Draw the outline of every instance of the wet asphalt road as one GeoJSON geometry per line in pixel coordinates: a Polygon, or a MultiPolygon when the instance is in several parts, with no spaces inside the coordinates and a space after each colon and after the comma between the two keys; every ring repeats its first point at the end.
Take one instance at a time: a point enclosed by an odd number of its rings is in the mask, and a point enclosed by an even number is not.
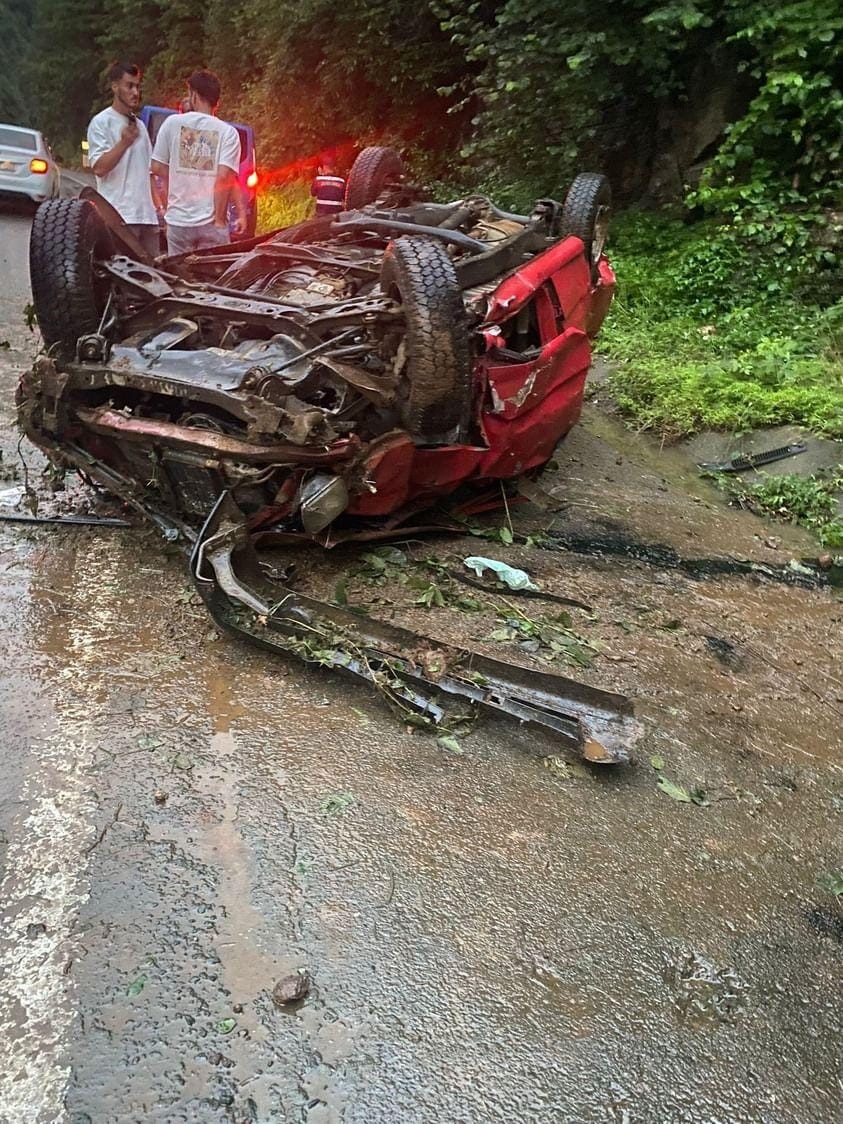
{"type": "MultiPolygon", "coordinates": [[[[828,657],[840,633],[841,607],[827,594],[703,583],[673,591],[715,621],[742,614],[759,635],[802,613],[792,643],[814,692],[773,680],[728,681],[678,648],[657,674],[627,668],[647,729],[638,768],[569,779],[541,766],[531,734],[485,722],[458,757],[402,727],[363,691],[293,662],[286,663],[217,636],[191,596],[183,566],[151,532],[0,527],[0,877],[0,1122],[366,1123],[579,1122],[717,1124],[815,1124],[840,1120],[843,913],[816,877],[841,865],[842,787],[839,735],[843,687],[830,685],[828,657]],[[665,754],[675,774],[730,786],[734,796],[706,807],[677,803],[657,790],[648,755],[665,754]],[[302,967],[313,976],[312,994],[293,1009],[276,1009],[269,996],[275,980],[302,967]]],[[[26,216],[0,216],[0,305],[2,446],[7,473],[16,462],[12,397],[16,372],[35,346],[20,311],[28,299],[26,216]]],[[[643,573],[622,572],[617,596],[659,597],[643,573]]],[[[580,479],[607,438],[593,431],[578,438],[580,479]]],[[[639,658],[657,660],[674,640],[663,631],[639,658]]]]}

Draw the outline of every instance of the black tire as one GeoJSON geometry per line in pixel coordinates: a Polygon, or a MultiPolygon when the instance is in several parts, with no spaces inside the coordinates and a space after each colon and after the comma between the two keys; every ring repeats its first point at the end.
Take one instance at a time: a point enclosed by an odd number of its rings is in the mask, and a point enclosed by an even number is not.
{"type": "Polygon", "coordinates": [[[45,201],[38,209],[33,221],[30,240],[30,272],[35,312],[46,347],[55,352],[73,356],[79,336],[97,332],[105,308],[106,292],[94,273],[94,261],[110,257],[114,250],[108,230],[92,204],[78,199],[45,201]]]}
{"type": "Polygon", "coordinates": [[[596,280],[598,261],[603,251],[611,209],[611,189],[608,179],[600,173],[581,173],[574,179],[564,202],[562,216],[563,234],[578,236],[583,242],[591,270],[592,278],[596,280]]]}
{"type": "Polygon", "coordinates": [[[345,203],[345,210],[358,209],[376,201],[388,183],[399,179],[404,173],[403,161],[397,151],[389,147],[371,146],[362,150],[354,161],[346,182],[345,203]]]}
{"type": "Polygon", "coordinates": [[[470,425],[473,390],[472,356],[465,312],[454,266],[441,242],[421,236],[405,236],[391,243],[387,249],[381,272],[381,289],[399,299],[404,308],[406,361],[399,375],[397,406],[401,423],[413,437],[425,443],[458,442],[470,425]]]}

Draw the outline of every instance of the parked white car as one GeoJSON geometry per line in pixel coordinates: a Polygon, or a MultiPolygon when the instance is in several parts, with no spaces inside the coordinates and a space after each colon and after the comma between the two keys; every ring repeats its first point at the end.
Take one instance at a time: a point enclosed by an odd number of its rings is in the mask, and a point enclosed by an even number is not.
{"type": "Polygon", "coordinates": [[[43,135],[35,130],[14,125],[0,124],[0,198],[25,197],[37,204],[47,199],[59,197],[60,192],[60,172],[56,161],[43,135]]]}

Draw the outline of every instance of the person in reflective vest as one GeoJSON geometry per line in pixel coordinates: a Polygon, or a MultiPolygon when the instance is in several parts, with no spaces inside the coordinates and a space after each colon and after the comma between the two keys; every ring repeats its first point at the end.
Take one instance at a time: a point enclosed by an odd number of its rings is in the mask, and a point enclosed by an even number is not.
{"type": "Polygon", "coordinates": [[[312,183],[311,193],[316,199],[315,215],[333,215],[342,212],[345,189],[345,180],[337,174],[334,162],[330,157],[323,157],[318,169],[317,174],[312,183]]]}

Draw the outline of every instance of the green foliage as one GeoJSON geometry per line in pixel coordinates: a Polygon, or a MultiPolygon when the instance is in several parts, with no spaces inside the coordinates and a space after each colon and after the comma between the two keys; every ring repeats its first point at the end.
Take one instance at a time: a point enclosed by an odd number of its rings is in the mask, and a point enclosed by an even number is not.
{"type": "Polygon", "coordinates": [[[749,49],[742,66],[759,85],[745,115],[731,126],[697,197],[701,203],[729,216],[759,204],[759,187],[786,204],[814,203],[832,205],[839,197],[841,182],[841,140],[840,121],[843,110],[843,94],[836,83],[843,25],[843,11],[835,0],[798,0],[772,5],[763,0],[731,0],[733,41],[749,49]]]}
{"type": "Polygon", "coordinates": [[[2,31],[0,38],[0,121],[27,126],[33,124],[34,99],[30,83],[26,81],[32,47],[30,31],[34,6],[33,0],[0,0],[0,27],[2,31]]]}
{"type": "Polygon", "coordinates": [[[440,90],[446,98],[459,98],[450,109],[470,108],[473,131],[460,152],[484,175],[495,174],[508,183],[528,178],[543,195],[568,182],[583,163],[602,167],[609,151],[626,145],[631,124],[653,107],[655,100],[680,90],[682,54],[696,48],[697,28],[711,20],[687,18],[690,5],[631,2],[601,6],[577,0],[561,5],[554,0],[506,0],[499,4],[436,0],[433,5],[447,31],[463,51],[469,68],[459,85],[440,90]]]}
{"type": "Polygon", "coordinates": [[[769,474],[759,481],[748,483],[741,480],[721,481],[734,501],[758,513],[769,515],[781,520],[802,525],[815,533],[822,544],[833,549],[843,548],[843,522],[838,516],[838,495],[843,487],[843,465],[840,471],[832,477],[784,475],[769,474]]]}
{"type": "Polygon", "coordinates": [[[22,76],[30,88],[36,104],[36,124],[51,138],[60,157],[69,162],[78,162],[80,144],[93,111],[106,104],[105,98],[97,99],[101,62],[96,49],[96,33],[101,25],[102,11],[92,0],[35,0],[32,33],[32,59],[22,76]]]}
{"type": "Polygon", "coordinates": [[[314,201],[310,193],[310,183],[298,180],[261,189],[259,197],[258,220],[258,234],[290,226],[312,216],[314,201]]]}
{"type": "Polygon", "coordinates": [[[707,426],[741,431],[756,425],[795,422],[832,435],[843,435],[843,371],[840,360],[843,304],[822,307],[808,301],[806,293],[771,293],[745,265],[737,245],[718,241],[716,224],[709,221],[692,225],[658,215],[632,213],[616,221],[611,256],[620,281],[617,298],[600,338],[600,348],[615,361],[609,383],[619,406],[642,427],[652,428],[672,439],[707,426]]]}

